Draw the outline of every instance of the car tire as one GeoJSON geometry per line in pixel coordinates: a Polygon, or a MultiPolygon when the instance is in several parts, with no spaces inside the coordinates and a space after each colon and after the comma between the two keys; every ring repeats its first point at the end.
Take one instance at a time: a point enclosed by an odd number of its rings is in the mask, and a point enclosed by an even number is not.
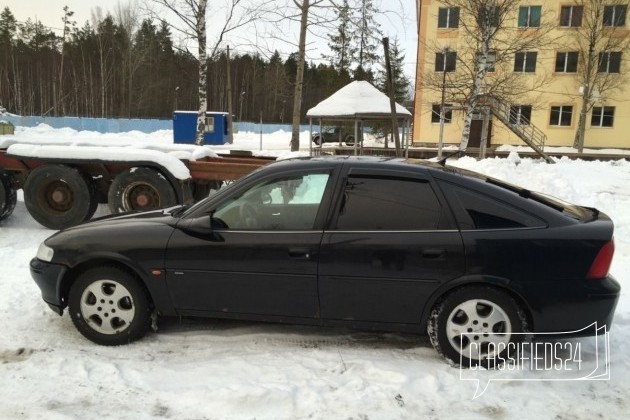
{"type": "Polygon", "coordinates": [[[355,138],[354,135],[349,135],[345,137],[345,141],[346,145],[351,146],[353,146],[355,142],[355,138]]]}
{"type": "Polygon", "coordinates": [[[313,142],[318,146],[322,145],[321,136],[316,136],[313,138],[313,142]]]}
{"type": "Polygon", "coordinates": [[[139,339],[145,335],[151,324],[151,305],[146,291],[135,277],[126,271],[116,267],[98,267],[82,273],[71,286],[68,298],[68,307],[71,318],[78,331],[86,338],[100,345],[112,346],[126,344],[139,339]]]}
{"type": "Polygon", "coordinates": [[[12,178],[10,174],[4,171],[0,171],[0,221],[10,216],[14,209],[17,202],[17,195],[16,190],[14,186],[12,178]]]}
{"type": "Polygon", "coordinates": [[[29,175],[24,185],[24,200],[28,211],[35,220],[47,228],[60,230],[81,223],[91,216],[92,207],[94,206],[93,189],[84,176],[78,169],[63,165],[43,165],[33,170],[29,175]]]}
{"type": "Polygon", "coordinates": [[[510,295],[495,288],[483,286],[471,286],[458,289],[439,300],[430,313],[427,330],[431,342],[436,351],[452,364],[467,367],[482,366],[486,368],[493,368],[500,365],[507,356],[516,354],[517,348],[516,344],[523,340],[523,334],[527,329],[526,317],[517,303],[510,295]]]}
{"type": "Polygon", "coordinates": [[[135,167],[126,170],[118,174],[114,179],[109,189],[108,196],[108,203],[111,213],[117,213],[133,211],[146,211],[170,207],[177,205],[177,196],[175,191],[168,180],[159,172],[153,168],[145,167],[135,167]]]}

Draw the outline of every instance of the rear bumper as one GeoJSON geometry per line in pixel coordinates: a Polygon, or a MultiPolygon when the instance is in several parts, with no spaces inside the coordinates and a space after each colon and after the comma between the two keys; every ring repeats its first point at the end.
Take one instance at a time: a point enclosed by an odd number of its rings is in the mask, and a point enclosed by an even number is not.
{"type": "Polygon", "coordinates": [[[61,265],[45,262],[33,257],[30,263],[30,269],[31,275],[41,291],[43,299],[53,311],[60,315],[63,315],[63,310],[66,306],[62,299],[61,289],[62,279],[66,271],[66,267],[61,265]]]}
{"type": "Polygon", "coordinates": [[[596,334],[595,324],[598,328],[606,326],[606,330],[610,330],[621,289],[620,284],[610,275],[603,279],[583,281],[582,287],[568,286],[562,282],[543,291],[538,290],[534,299],[535,303],[531,309],[533,324],[533,333],[560,333],[564,336],[588,336],[596,334]]]}

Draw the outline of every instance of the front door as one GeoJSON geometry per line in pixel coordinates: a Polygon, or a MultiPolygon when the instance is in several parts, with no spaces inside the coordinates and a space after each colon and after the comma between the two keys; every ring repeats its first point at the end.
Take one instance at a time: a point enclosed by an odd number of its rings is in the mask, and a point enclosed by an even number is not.
{"type": "MultiPolygon", "coordinates": [[[[468,147],[475,148],[480,148],[482,135],[483,123],[483,119],[473,119],[471,122],[471,126],[468,147]]],[[[490,146],[491,142],[492,126],[492,121],[490,118],[488,125],[488,130],[486,146],[490,146]]]]}
{"type": "Polygon", "coordinates": [[[277,316],[316,317],[318,309],[317,278],[318,254],[322,236],[322,227],[317,228],[319,213],[330,176],[327,171],[295,175],[288,174],[257,182],[247,189],[224,199],[210,210],[208,214],[181,221],[169,242],[166,259],[167,282],[174,305],[180,312],[193,314],[200,312],[277,316]]]}

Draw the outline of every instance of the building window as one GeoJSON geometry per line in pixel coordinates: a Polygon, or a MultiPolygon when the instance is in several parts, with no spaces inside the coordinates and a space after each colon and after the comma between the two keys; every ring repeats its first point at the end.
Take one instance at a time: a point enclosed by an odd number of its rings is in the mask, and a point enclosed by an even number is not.
{"type": "Polygon", "coordinates": [[[553,126],[570,126],[572,117],[572,106],[563,105],[565,106],[552,106],[551,109],[549,125],[553,126]]]}
{"type": "MultiPolygon", "coordinates": [[[[441,105],[439,104],[432,104],[431,121],[433,123],[440,123],[440,109],[441,105]]],[[[452,106],[452,104],[445,104],[445,109],[446,107],[444,122],[447,123],[451,123],[452,117],[452,109],[447,108],[452,106]]]]}
{"type": "MultiPolygon", "coordinates": [[[[488,52],[487,58],[486,61],[486,68],[487,72],[495,72],[496,52],[488,52]]],[[[479,67],[478,63],[479,64],[482,56],[481,53],[476,53],[476,60],[477,68],[479,67]]]]}
{"type": "Polygon", "coordinates": [[[603,26],[610,27],[618,27],[625,26],[626,14],[627,9],[627,5],[613,5],[604,7],[603,22],[603,26]]]}
{"type": "Polygon", "coordinates": [[[582,22],[583,6],[562,6],[560,16],[560,27],[580,27],[582,22]]]}
{"type": "Polygon", "coordinates": [[[604,52],[599,54],[599,58],[598,73],[620,73],[621,52],[604,52]]]}
{"type": "Polygon", "coordinates": [[[511,105],[510,108],[509,122],[512,124],[525,125],[529,125],[531,119],[532,105],[511,105]]]}
{"type": "Polygon", "coordinates": [[[537,52],[520,52],[515,54],[514,72],[535,72],[536,66],[537,52]]]}
{"type": "Polygon", "coordinates": [[[540,27],[541,6],[519,6],[518,27],[521,28],[525,28],[540,27]]]}
{"type": "Polygon", "coordinates": [[[447,53],[437,52],[435,58],[435,72],[451,72],[455,71],[456,67],[456,52],[445,52],[447,53]]]}
{"type": "Polygon", "coordinates": [[[478,24],[480,28],[488,27],[498,27],[500,20],[500,11],[498,7],[489,5],[486,7],[480,7],[478,17],[478,24]]]}
{"type": "Polygon", "coordinates": [[[603,107],[593,107],[592,111],[591,126],[594,127],[613,127],[614,115],[615,107],[609,106],[605,106],[603,107]]]}
{"type": "Polygon", "coordinates": [[[562,73],[573,73],[577,72],[578,56],[578,52],[558,52],[556,56],[555,72],[562,73]]]}
{"type": "Polygon", "coordinates": [[[459,22],[459,7],[454,7],[452,8],[439,8],[438,15],[438,28],[446,28],[451,29],[458,28],[459,22]]]}

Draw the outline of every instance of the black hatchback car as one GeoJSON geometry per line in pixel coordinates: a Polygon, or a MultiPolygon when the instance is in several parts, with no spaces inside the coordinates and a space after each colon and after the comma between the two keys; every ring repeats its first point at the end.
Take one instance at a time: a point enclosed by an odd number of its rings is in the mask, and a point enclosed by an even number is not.
{"type": "Polygon", "coordinates": [[[119,345],[141,338],[157,316],[196,316],[355,327],[392,331],[428,333],[435,348],[453,363],[479,364],[496,357],[501,345],[516,342],[523,332],[562,332],[579,330],[595,322],[610,327],[621,287],[608,273],[614,250],[612,221],[599,210],[569,204],[476,173],[411,159],[333,157],[279,161],[260,169],[189,208],[181,207],[144,213],[112,216],[61,231],[44,241],[31,263],[31,272],[49,306],[60,315],[66,306],[78,330],[87,338],[102,345],[119,345]]]}

